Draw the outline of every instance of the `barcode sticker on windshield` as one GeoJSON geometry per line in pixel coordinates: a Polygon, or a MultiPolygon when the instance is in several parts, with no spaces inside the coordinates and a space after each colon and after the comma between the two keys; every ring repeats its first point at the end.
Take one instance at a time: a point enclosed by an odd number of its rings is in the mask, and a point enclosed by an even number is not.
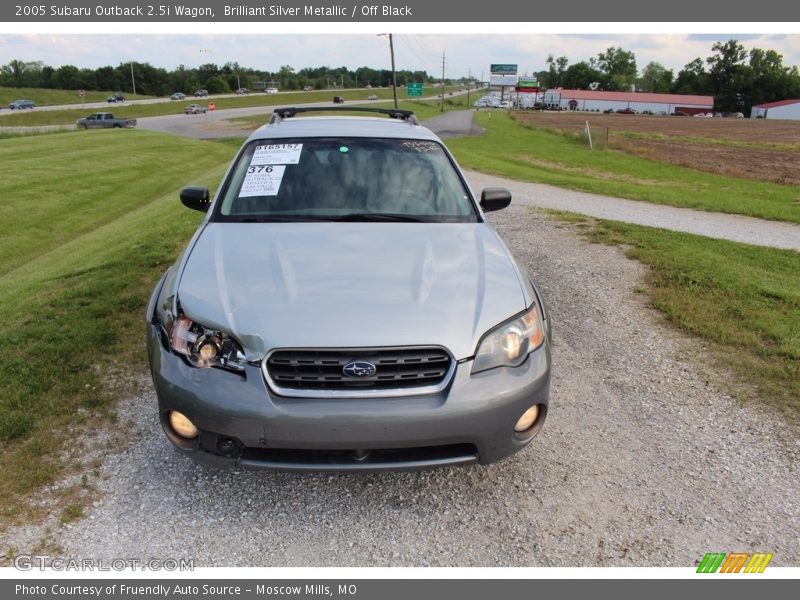
{"type": "Polygon", "coordinates": [[[262,145],[256,146],[250,165],[281,165],[298,164],[303,144],[282,144],[262,145]]]}
{"type": "Polygon", "coordinates": [[[251,164],[248,168],[238,196],[240,197],[269,196],[276,196],[279,190],[286,166],[256,165],[251,164]]]}

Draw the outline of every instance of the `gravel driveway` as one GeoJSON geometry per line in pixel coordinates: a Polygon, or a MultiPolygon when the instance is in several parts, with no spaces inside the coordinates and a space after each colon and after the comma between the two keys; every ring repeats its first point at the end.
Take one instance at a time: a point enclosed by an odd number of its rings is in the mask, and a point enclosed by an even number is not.
{"type": "MultiPolygon", "coordinates": [[[[798,444],[796,433],[758,402],[742,406],[724,391],[726,376],[703,363],[703,345],[669,328],[633,289],[642,284],[643,267],[625,258],[617,248],[585,243],[570,226],[556,223],[518,203],[491,218],[518,259],[540,281],[554,320],[554,378],[551,411],[541,435],[524,451],[499,464],[424,472],[359,475],[312,475],[210,471],[177,454],[160,431],[153,392],[119,400],[119,412],[124,432],[116,434],[127,449],[107,458],[96,483],[103,494],[84,520],[54,532],[67,557],[126,557],[195,558],[196,565],[231,566],[690,566],[709,551],[774,551],[773,565],[800,565],[800,478],[797,473],[798,444]]],[[[20,552],[25,550],[26,531],[9,532],[3,541],[20,552]]]]}

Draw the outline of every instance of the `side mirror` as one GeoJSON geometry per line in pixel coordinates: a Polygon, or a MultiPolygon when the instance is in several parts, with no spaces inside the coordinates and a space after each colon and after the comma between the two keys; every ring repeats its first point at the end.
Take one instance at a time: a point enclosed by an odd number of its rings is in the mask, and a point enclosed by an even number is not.
{"type": "Polygon", "coordinates": [[[203,212],[207,212],[210,205],[210,194],[208,188],[191,186],[183,188],[180,193],[181,202],[187,207],[191,209],[203,212]]]}
{"type": "Polygon", "coordinates": [[[510,203],[512,198],[510,192],[503,188],[485,188],[481,193],[480,206],[484,212],[488,212],[500,210],[506,208],[510,203]]]}

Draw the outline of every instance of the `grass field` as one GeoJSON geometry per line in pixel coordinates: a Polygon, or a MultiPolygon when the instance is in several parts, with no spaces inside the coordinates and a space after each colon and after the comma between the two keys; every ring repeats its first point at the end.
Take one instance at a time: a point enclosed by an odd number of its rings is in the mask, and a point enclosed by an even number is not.
{"type": "Polygon", "coordinates": [[[612,148],[635,155],[689,168],[727,176],[742,177],[784,184],[800,185],[800,121],[718,118],[714,119],[684,118],[657,116],[534,111],[516,115],[519,121],[528,126],[580,135],[588,121],[596,139],[612,148]]]}
{"type": "Polygon", "coordinates": [[[571,213],[554,212],[554,216],[575,223],[587,223],[586,233],[593,241],[624,245],[628,256],[650,267],[647,279],[649,296],[654,307],[663,312],[669,321],[679,328],[710,342],[713,356],[723,365],[734,372],[745,387],[755,387],[760,399],[776,406],[795,421],[800,417],[800,253],[752,246],[726,241],[610,221],[596,221],[571,213]]]}
{"type": "Polygon", "coordinates": [[[758,217],[768,219],[800,223],[800,187],[708,173],[636,156],[612,149],[591,149],[577,137],[539,128],[526,127],[504,112],[480,112],[476,118],[476,123],[486,128],[485,136],[448,140],[448,144],[462,166],[519,180],[541,182],[572,189],[662,204],[758,217]]]}
{"type": "Polygon", "coordinates": [[[142,311],[155,280],[174,258],[200,220],[200,214],[186,209],[178,201],[177,190],[190,182],[215,186],[234,151],[229,146],[146,132],[108,130],[90,139],[75,133],[0,140],[0,177],[7,191],[0,209],[4,226],[0,239],[0,420],[0,492],[6,500],[0,510],[3,524],[36,511],[25,497],[76,466],[64,462],[62,451],[69,438],[111,415],[115,373],[141,372],[145,364],[143,338],[142,311]]]}
{"type": "MultiPolygon", "coordinates": [[[[0,115],[10,111],[7,106],[13,101],[19,99],[26,99],[33,100],[37,106],[68,104],[81,104],[81,99],[76,90],[66,90],[35,88],[24,88],[0,87],[0,106],[2,110],[0,115]]],[[[104,102],[114,91],[87,91],[83,101],[88,103],[93,102],[104,102]]],[[[153,96],[124,94],[128,100],[150,98],[153,96]]]]}
{"type": "MultiPolygon", "coordinates": [[[[330,102],[334,96],[339,95],[348,100],[362,100],[366,102],[369,95],[375,95],[382,99],[392,99],[391,89],[369,89],[368,90],[295,92],[271,95],[252,93],[248,95],[213,99],[216,110],[257,106],[290,106],[294,104],[321,102],[330,102]]],[[[98,109],[77,109],[39,111],[35,110],[17,111],[3,110],[0,114],[0,127],[58,125],[74,124],[77,119],[98,109]]],[[[199,99],[188,97],[182,101],[168,101],[150,104],[109,105],[107,110],[120,117],[135,118],[173,114],[182,114],[186,105],[193,103],[207,104],[208,99],[199,99]]],[[[398,89],[398,99],[407,99],[406,91],[398,89]]],[[[447,86],[447,93],[461,89],[456,86],[447,86]]],[[[436,88],[427,88],[425,94],[436,94],[436,88]]]]}

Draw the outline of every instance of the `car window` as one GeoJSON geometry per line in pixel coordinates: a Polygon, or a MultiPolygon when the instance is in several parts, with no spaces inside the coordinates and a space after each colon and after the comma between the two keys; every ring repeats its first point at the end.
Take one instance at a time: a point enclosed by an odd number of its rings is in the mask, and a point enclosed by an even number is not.
{"type": "Polygon", "coordinates": [[[468,192],[445,151],[439,143],[426,140],[357,138],[305,138],[253,141],[247,146],[232,170],[213,219],[223,221],[282,220],[334,220],[357,216],[366,219],[381,216],[405,217],[409,220],[440,222],[477,222],[478,216],[468,192]]]}

